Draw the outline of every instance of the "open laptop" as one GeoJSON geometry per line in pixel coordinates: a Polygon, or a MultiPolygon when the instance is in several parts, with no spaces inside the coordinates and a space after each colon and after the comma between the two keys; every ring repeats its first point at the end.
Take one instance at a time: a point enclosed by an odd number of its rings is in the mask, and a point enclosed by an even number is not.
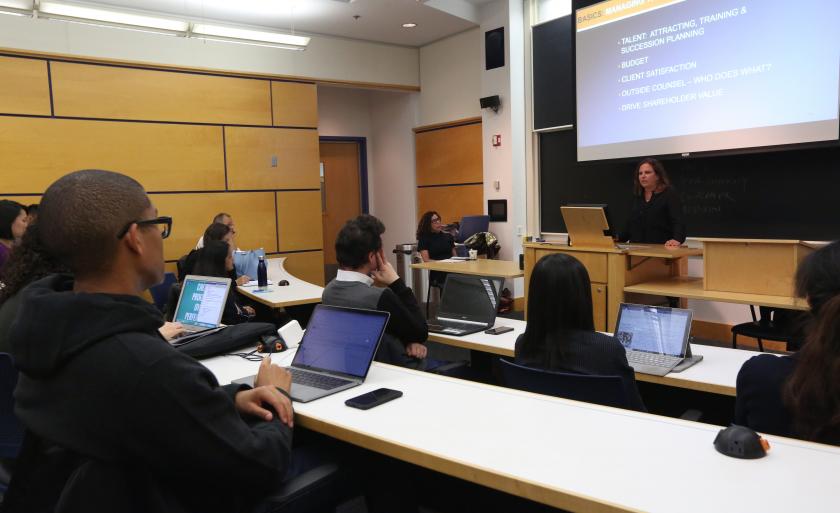
{"type": "Polygon", "coordinates": [[[693,365],[701,360],[703,356],[692,356],[689,342],[689,335],[693,311],[685,309],[629,304],[622,303],[620,307],[614,336],[625,346],[628,362],[635,371],[642,373],[663,376],[671,372],[678,372],[693,365]]]}
{"type": "Polygon", "coordinates": [[[180,345],[222,329],[221,320],[231,285],[231,280],[227,278],[187,275],[183,282],[173,321],[181,324],[184,328],[186,334],[174,340],[173,345],[180,345]]]}
{"type": "Polygon", "coordinates": [[[498,305],[498,299],[503,279],[470,275],[454,274],[450,273],[447,276],[442,295],[439,310],[436,316],[429,324],[429,332],[457,336],[463,336],[493,327],[495,321],[498,305]]]}
{"type": "MultiPolygon", "coordinates": [[[[390,316],[388,312],[319,305],[315,307],[289,370],[292,375],[291,397],[295,401],[304,403],[360,385],[364,382],[390,316]]],[[[233,382],[253,385],[254,375],[233,382]]]]}

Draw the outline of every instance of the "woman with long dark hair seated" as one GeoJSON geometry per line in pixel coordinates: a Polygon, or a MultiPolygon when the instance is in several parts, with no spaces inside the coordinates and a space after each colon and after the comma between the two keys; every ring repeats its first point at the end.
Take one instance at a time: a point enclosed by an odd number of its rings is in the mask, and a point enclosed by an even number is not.
{"type": "Polygon", "coordinates": [[[799,352],[789,356],[761,355],[752,358],[743,365],[737,377],[735,423],[766,433],[800,438],[840,446],[840,352],[840,242],[834,242],[810,255],[801,263],[796,276],[796,292],[798,296],[806,298],[810,307],[811,318],[806,330],[805,343],[799,352]]]}
{"type": "Polygon", "coordinates": [[[622,377],[630,407],[641,411],[645,410],[636,385],[634,372],[627,362],[625,349],[618,340],[613,337],[596,332],[594,328],[590,279],[587,270],[579,260],[566,254],[556,253],[544,257],[537,262],[530,276],[528,295],[527,323],[525,332],[517,339],[515,347],[515,362],[521,365],[548,370],[573,373],[622,377]]]}
{"type": "MultiPolygon", "coordinates": [[[[199,276],[221,277],[229,277],[234,266],[233,261],[233,246],[227,242],[219,241],[205,241],[204,247],[198,251],[197,257],[191,273],[199,276]]],[[[246,322],[256,314],[251,306],[241,306],[235,283],[232,283],[227,299],[221,322],[228,325],[246,322]]]]}

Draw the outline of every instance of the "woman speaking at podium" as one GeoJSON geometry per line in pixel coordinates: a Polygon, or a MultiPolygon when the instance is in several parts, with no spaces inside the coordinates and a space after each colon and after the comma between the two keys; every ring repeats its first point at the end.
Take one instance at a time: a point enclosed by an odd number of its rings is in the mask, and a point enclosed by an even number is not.
{"type": "Polygon", "coordinates": [[[625,228],[618,236],[619,241],[653,244],[663,244],[667,247],[679,247],[685,240],[685,227],[682,214],[682,206],[677,193],[670,185],[670,181],[663,165],[657,159],[646,158],[637,165],[634,181],[634,196],[632,209],[625,228]]]}

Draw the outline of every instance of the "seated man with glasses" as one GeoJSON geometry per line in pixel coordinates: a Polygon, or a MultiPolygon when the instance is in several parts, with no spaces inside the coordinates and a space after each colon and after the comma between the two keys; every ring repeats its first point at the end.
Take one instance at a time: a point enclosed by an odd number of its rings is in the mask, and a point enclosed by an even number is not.
{"type": "Polygon", "coordinates": [[[73,273],[50,275],[23,289],[19,314],[9,337],[20,376],[16,392],[16,413],[28,431],[4,506],[8,511],[53,511],[60,499],[63,511],[250,511],[255,503],[277,488],[290,470],[293,412],[289,396],[290,374],[266,359],[256,376],[256,388],[238,385],[220,386],[213,374],[196,360],[173,349],[156,331],[164,322],[157,309],[140,298],[138,294],[163,280],[163,240],[171,232],[172,218],[159,215],[140,184],[127,176],[107,171],[87,170],[65,175],[46,189],[39,214],[39,237],[44,249],[73,273]]]}

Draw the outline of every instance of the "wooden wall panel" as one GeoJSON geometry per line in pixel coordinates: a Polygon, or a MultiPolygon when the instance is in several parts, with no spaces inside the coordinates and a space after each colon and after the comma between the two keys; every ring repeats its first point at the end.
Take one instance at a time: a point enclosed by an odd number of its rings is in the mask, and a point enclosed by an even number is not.
{"type": "Polygon", "coordinates": [[[279,229],[279,251],[289,251],[315,249],[321,249],[323,243],[321,197],[320,191],[289,191],[287,192],[277,192],[277,225],[279,229]]]}
{"type": "Polygon", "coordinates": [[[2,117],[0,124],[0,191],[11,193],[39,193],[64,174],[78,169],[97,168],[122,172],[135,178],[149,191],[210,190],[223,190],[225,186],[222,127],[205,126],[31,118],[2,117]]]}
{"type": "Polygon", "coordinates": [[[482,130],[481,122],[476,124],[466,125],[417,133],[415,136],[417,185],[430,185],[464,183],[478,183],[483,181],[482,130]]]}
{"type": "Polygon", "coordinates": [[[272,98],[273,120],[275,126],[311,127],[315,129],[318,125],[317,96],[317,88],[315,84],[288,82],[271,82],[272,98]]]}
{"type": "Polygon", "coordinates": [[[297,129],[235,127],[225,127],[225,134],[228,175],[228,185],[231,190],[276,189],[316,189],[320,188],[318,134],[316,130],[297,129]],[[276,156],[277,166],[272,167],[272,160],[276,156]]]}
{"type": "Polygon", "coordinates": [[[151,197],[160,214],[173,217],[173,228],[169,238],[165,240],[164,254],[166,260],[175,260],[188,253],[195,245],[216,214],[222,212],[230,214],[234,218],[237,234],[235,242],[239,248],[244,250],[262,248],[268,253],[277,251],[274,200],[274,194],[270,192],[256,192],[252,193],[214,193],[152,194],[151,197]]]}
{"type": "Polygon", "coordinates": [[[417,215],[418,221],[422,214],[429,210],[435,210],[440,214],[444,223],[449,223],[455,221],[460,221],[463,216],[474,215],[480,215],[484,214],[483,199],[483,185],[470,185],[468,186],[427,187],[417,188],[417,215]]]}
{"type": "Polygon", "coordinates": [[[47,62],[42,60],[6,57],[0,57],[0,113],[36,115],[50,115],[50,97],[47,62]]]}
{"type": "Polygon", "coordinates": [[[120,119],[230,124],[271,125],[270,81],[140,69],[58,62],[51,62],[55,115],[62,116],[120,119]]]}
{"type": "Polygon", "coordinates": [[[316,252],[290,253],[279,255],[287,258],[284,265],[286,270],[296,277],[314,284],[324,286],[324,256],[322,251],[316,252]]]}

